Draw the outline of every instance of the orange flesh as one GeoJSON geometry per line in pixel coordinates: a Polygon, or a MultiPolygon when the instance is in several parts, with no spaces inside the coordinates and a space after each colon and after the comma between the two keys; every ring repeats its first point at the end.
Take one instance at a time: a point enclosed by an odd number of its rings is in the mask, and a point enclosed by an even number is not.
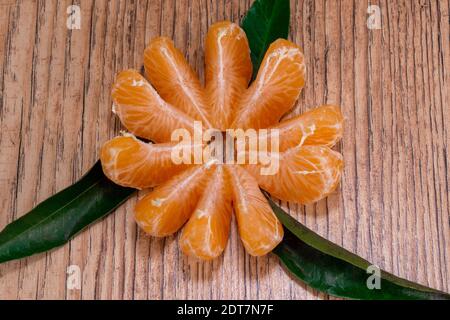
{"type": "Polygon", "coordinates": [[[239,166],[226,166],[233,192],[233,204],[239,231],[240,237],[246,250],[250,255],[257,256],[264,255],[273,250],[281,241],[283,237],[283,229],[281,224],[273,212],[267,200],[261,192],[257,182],[246,170],[239,166]]]}
{"type": "Polygon", "coordinates": [[[182,251],[187,255],[193,256],[201,259],[208,260],[218,257],[224,251],[229,237],[231,218],[231,196],[228,183],[224,176],[223,167],[219,165],[210,179],[192,215],[183,230],[180,239],[180,246],[182,251]]]}
{"type": "Polygon", "coordinates": [[[268,132],[270,133],[270,129],[279,129],[280,152],[299,145],[323,145],[331,147],[335,145],[342,137],[343,133],[343,117],[339,107],[331,105],[324,105],[282,122],[277,125],[270,128],[268,132]]]}
{"type": "Polygon", "coordinates": [[[269,46],[255,80],[244,94],[241,99],[237,109],[237,115],[232,125],[233,128],[252,129],[266,128],[277,123],[284,114],[292,108],[300,93],[305,83],[305,68],[303,55],[299,47],[293,43],[287,40],[279,39],[269,46]]]}
{"type": "Polygon", "coordinates": [[[112,90],[112,98],[114,103],[114,107],[113,111],[118,115],[123,125],[131,132],[137,136],[151,140],[154,142],[167,142],[171,141],[171,134],[176,129],[183,128],[192,133],[194,132],[194,120],[190,118],[163,100],[149,83],[135,70],[127,70],[118,74],[112,90]]]}
{"type": "Polygon", "coordinates": [[[122,186],[142,189],[156,186],[167,180],[176,174],[187,168],[190,164],[175,164],[172,158],[172,152],[176,151],[185,152],[192,151],[194,146],[190,144],[185,145],[172,143],[158,144],[145,143],[130,135],[126,135],[117,137],[105,143],[101,149],[100,158],[103,170],[105,174],[109,179],[122,186]]]}
{"type": "Polygon", "coordinates": [[[245,140],[239,138],[236,142],[236,150],[242,150],[254,152],[282,152],[298,146],[321,145],[331,147],[335,145],[342,137],[343,133],[343,117],[339,107],[331,105],[325,105],[311,110],[303,114],[281,122],[277,125],[258,132],[258,143],[249,143],[245,140]],[[279,143],[272,143],[278,138],[279,143]]]}
{"type": "Polygon", "coordinates": [[[290,149],[277,155],[279,159],[280,166],[278,171],[273,175],[262,175],[260,170],[262,165],[246,165],[245,168],[255,177],[262,188],[278,199],[304,204],[312,203],[320,200],[328,195],[335,190],[340,180],[343,168],[343,160],[341,154],[332,150],[325,146],[304,146],[290,149]]]}
{"type": "Polygon", "coordinates": [[[243,30],[236,24],[225,21],[214,24],[210,27],[207,34],[205,48],[206,80],[205,84],[211,110],[211,118],[214,123],[216,128],[223,130],[229,128],[240,98],[247,87],[252,75],[252,63],[250,57],[250,51],[247,39],[243,30]]]}
{"type": "Polygon", "coordinates": [[[153,236],[160,237],[168,236],[178,231],[191,215],[203,191],[205,182],[212,171],[212,167],[204,166],[195,166],[184,171],[156,188],[140,200],[138,202],[135,207],[135,219],[138,225],[147,233],[153,236]]]}
{"type": "Polygon", "coordinates": [[[211,109],[207,102],[206,96],[198,78],[185,59],[182,53],[176,49],[172,40],[165,37],[159,37],[152,40],[145,50],[144,55],[144,64],[146,75],[149,80],[164,100],[175,106],[184,113],[196,120],[201,121],[206,128],[212,128],[211,120],[211,109]]]}

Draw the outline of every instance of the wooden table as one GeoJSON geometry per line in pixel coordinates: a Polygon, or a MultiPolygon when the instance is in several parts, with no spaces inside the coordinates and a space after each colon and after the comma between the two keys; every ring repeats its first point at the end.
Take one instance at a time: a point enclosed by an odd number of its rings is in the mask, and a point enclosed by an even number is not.
{"type": "MultiPolygon", "coordinates": [[[[448,0],[374,0],[381,10],[381,29],[368,29],[368,1],[300,0],[291,2],[292,9],[290,38],[304,48],[307,64],[307,83],[294,114],[324,103],[340,104],[346,119],[344,140],[338,145],[345,157],[345,170],[340,189],[325,200],[310,206],[283,203],[293,216],[322,235],[397,275],[446,291],[450,291],[449,171],[450,165],[450,81],[449,4],[448,0]]],[[[171,37],[203,77],[203,40],[209,25],[224,18],[238,22],[252,1],[198,0],[73,1],[81,8],[81,29],[67,29],[67,9],[72,1],[0,0],[0,228],[25,213],[41,201],[77,180],[97,159],[100,145],[119,132],[121,125],[111,111],[110,89],[115,74],[124,68],[142,68],[144,48],[151,38],[161,34],[171,37]]],[[[159,299],[188,298],[211,299],[223,298],[242,299],[326,299],[330,298],[295,281],[284,272],[275,256],[253,258],[244,253],[234,227],[224,256],[208,264],[186,258],[178,251],[177,236],[161,239],[149,238],[138,230],[132,216],[132,209],[136,199],[132,199],[107,218],[84,231],[68,244],[51,252],[0,265],[0,299],[6,299],[159,299]],[[78,266],[82,277],[80,290],[67,287],[67,272],[70,265],[78,266]]]]}

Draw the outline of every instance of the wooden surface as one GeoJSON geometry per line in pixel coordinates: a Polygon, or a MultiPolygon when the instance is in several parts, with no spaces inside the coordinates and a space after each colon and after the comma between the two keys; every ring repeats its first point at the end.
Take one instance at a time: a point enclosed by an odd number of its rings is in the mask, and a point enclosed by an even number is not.
{"type": "MultiPolygon", "coordinates": [[[[368,1],[363,0],[291,1],[291,39],[303,47],[307,63],[307,85],[294,112],[298,113],[323,103],[341,104],[346,120],[345,137],[338,147],[344,154],[345,170],[340,189],[327,199],[307,207],[283,203],[295,217],[322,235],[398,275],[444,291],[450,291],[450,199],[449,195],[450,99],[449,0],[373,0],[381,9],[381,30],[369,30],[366,26],[368,1]]],[[[111,112],[110,88],[116,72],[126,68],[142,68],[144,47],[151,38],[161,34],[171,37],[203,77],[203,39],[209,25],[224,18],[238,22],[249,6],[251,1],[209,0],[72,1],[81,7],[81,30],[68,30],[66,26],[68,1],[0,0],[0,228],[25,213],[38,203],[78,179],[97,160],[99,147],[121,129],[120,124],[111,112]]],[[[133,198],[107,218],[86,230],[68,244],[49,253],[0,265],[0,299],[18,299],[111,299],[234,298],[328,299],[328,297],[292,280],[283,270],[275,256],[253,258],[244,253],[234,227],[224,256],[208,264],[188,259],[179,252],[176,236],[163,239],[149,238],[138,230],[132,218],[133,198]],[[66,289],[67,269],[69,265],[78,265],[82,273],[81,291],[66,289]]]]}

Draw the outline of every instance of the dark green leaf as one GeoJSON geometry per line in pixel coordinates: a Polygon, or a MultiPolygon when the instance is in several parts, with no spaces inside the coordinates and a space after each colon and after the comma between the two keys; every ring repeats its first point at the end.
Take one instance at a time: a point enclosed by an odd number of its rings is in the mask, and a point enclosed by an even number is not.
{"type": "Polygon", "coordinates": [[[98,161],[89,172],[76,183],[51,197],[41,203],[28,213],[10,224],[0,233],[0,263],[11,260],[25,257],[57,247],[65,243],[86,226],[106,215],[132,195],[135,190],[118,186],[105,177],[99,161],[98,161]]]}
{"type": "Polygon", "coordinates": [[[367,272],[367,268],[373,264],[356,255],[323,238],[298,222],[272,201],[269,196],[265,193],[275,213],[285,227],[285,235],[283,240],[273,252],[279,257],[286,268],[297,278],[314,288],[318,290],[334,296],[358,299],[450,299],[450,295],[400,278],[381,270],[380,275],[380,289],[368,289],[367,280],[373,274],[367,272]]]}
{"type": "Polygon", "coordinates": [[[253,75],[255,78],[259,68],[267,49],[272,42],[280,38],[286,39],[288,35],[290,16],[290,4],[289,0],[256,0],[246,14],[242,22],[242,27],[245,31],[248,39],[251,52],[251,57],[253,64],[253,75]]]}

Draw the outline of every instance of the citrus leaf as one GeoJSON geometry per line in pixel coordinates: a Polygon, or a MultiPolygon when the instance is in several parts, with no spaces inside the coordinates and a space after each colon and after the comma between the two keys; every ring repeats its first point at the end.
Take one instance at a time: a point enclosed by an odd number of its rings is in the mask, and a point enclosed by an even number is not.
{"type": "Polygon", "coordinates": [[[288,34],[290,18],[290,4],[289,0],[256,0],[246,14],[241,24],[246,33],[248,39],[251,52],[251,57],[253,65],[253,77],[255,78],[265,53],[272,42],[280,38],[287,38],[288,34]]]}
{"type": "Polygon", "coordinates": [[[369,262],[320,236],[297,221],[288,214],[273,201],[268,194],[264,192],[273,210],[285,228],[285,235],[281,243],[272,252],[279,257],[282,263],[290,273],[313,288],[334,296],[355,299],[369,299],[373,300],[398,299],[404,300],[415,299],[439,299],[450,300],[450,295],[395,276],[377,268],[369,262]],[[376,275],[379,271],[379,287],[369,289],[368,283],[377,285],[376,281],[372,281],[376,275]]]}
{"type": "Polygon", "coordinates": [[[134,189],[121,187],[110,181],[103,173],[99,160],[87,174],[74,184],[42,202],[28,213],[5,227],[0,233],[0,263],[29,256],[38,253],[43,252],[64,244],[85,227],[95,221],[105,216],[133,194],[134,189]]]}

